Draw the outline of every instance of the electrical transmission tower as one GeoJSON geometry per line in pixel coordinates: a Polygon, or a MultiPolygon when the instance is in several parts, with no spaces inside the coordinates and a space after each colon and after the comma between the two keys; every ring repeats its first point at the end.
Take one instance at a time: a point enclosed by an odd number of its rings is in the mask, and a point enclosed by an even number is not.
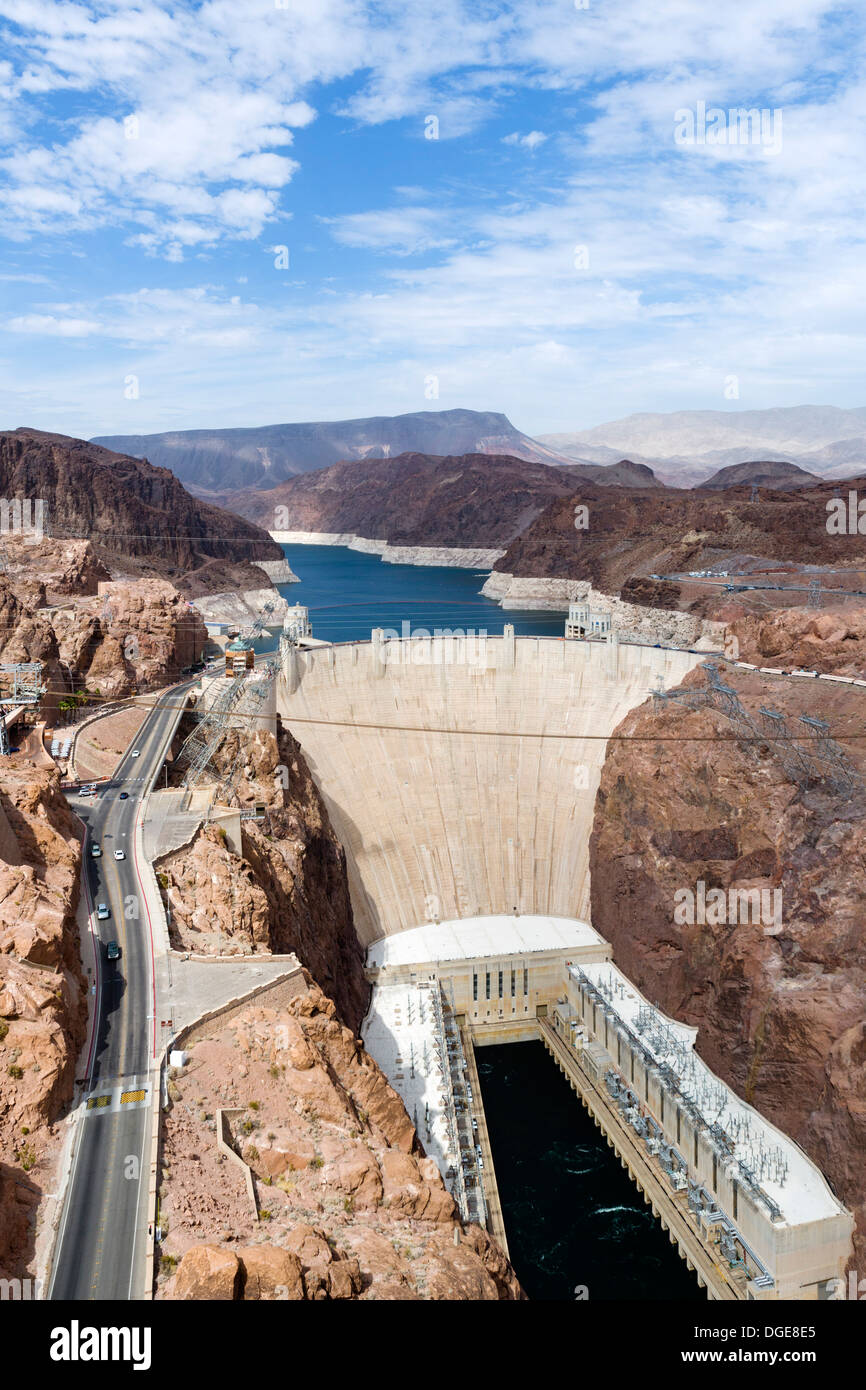
{"type": "Polygon", "coordinates": [[[24,706],[33,706],[39,703],[44,692],[41,661],[31,663],[0,663],[0,757],[10,754],[10,746],[6,718],[9,711],[24,706]]]}
{"type": "MultiPolygon", "coordinates": [[[[279,668],[278,662],[272,659],[265,666],[256,679],[247,681],[241,702],[237,706],[234,713],[238,717],[243,716],[243,724],[252,729],[257,717],[261,717],[264,712],[265,701],[270,691],[279,668]]],[[[228,801],[232,795],[244,761],[245,749],[243,739],[239,737],[237,750],[230,766],[220,777],[214,793],[214,800],[228,801]]]]}
{"type": "Polygon", "coordinates": [[[241,697],[247,673],[243,672],[225,683],[186,739],[177,757],[176,767],[186,768],[183,787],[192,788],[204,780],[207,767],[226,734],[229,716],[241,697]]]}
{"type": "Polygon", "coordinates": [[[802,744],[790,733],[785,715],[764,705],[760,709],[760,727],[741,703],[737,691],[723,682],[717,661],[706,662],[707,686],[693,690],[653,691],[654,703],[673,701],[690,709],[710,708],[725,716],[731,722],[736,741],[756,758],[762,749],[777,758],[789,779],[805,791],[811,785],[823,780],[835,792],[848,792],[861,783],[861,778],[841,747],[830,735],[827,721],[804,715],[798,717],[810,737],[802,744]]]}

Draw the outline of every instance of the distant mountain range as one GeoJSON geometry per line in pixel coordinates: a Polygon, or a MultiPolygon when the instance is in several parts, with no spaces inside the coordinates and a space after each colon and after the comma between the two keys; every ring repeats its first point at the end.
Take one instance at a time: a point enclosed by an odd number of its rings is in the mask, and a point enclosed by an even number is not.
{"type": "Polygon", "coordinates": [[[562,456],[583,462],[611,463],[627,454],[631,460],[651,466],[663,481],[682,488],[700,483],[721,467],[769,457],[796,464],[821,477],[847,477],[863,472],[866,462],[866,406],[851,409],[809,405],[761,410],[707,410],[636,414],[583,431],[540,435],[539,442],[562,456]]]}
{"type": "Polygon", "coordinates": [[[590,469],[616,466],[616,472],[597,476],[605,485],[690,487],[704,482],[721,468],[760,460],[796,464],[813,475],[826,478],[855,476],[866,468],[866,406],[850,409],[810,405],[762,410],[707,410],[636,414],[585,430],[531,437],[515,427],[504,413],[461,409],[430,411],[329,422],[289,423],[248,428],[187,430],[152,434],[100,436],[92,442],[170,469],[193,493],[225,501],[232,492],[254,488],[268,489],[296,475],[326,468],[334,463],[410,453],[444,457],[485,454],[559,466],[582,466],[584,476],[591,479],[590,469]]]}
{"type": "Polygon", "coordinates": [[[92,442],[137,457],[145,457],[155,465],[169,468],[182,483],[201,495],[251,488],[269,488],[295,475],[325,468],[337,462],[418,452],[430,455],[499,454],[538,463],[567,464],[571,461],[517,430],[503,413],[456,409],[332,422],[291,423],[251,428],[182,431],[144,435],[104,436],[92,442]]]}

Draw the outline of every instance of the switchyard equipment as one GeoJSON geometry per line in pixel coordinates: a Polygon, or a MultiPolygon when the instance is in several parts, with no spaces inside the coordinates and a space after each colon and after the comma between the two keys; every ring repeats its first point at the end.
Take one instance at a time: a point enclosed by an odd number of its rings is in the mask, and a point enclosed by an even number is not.
{"type": "Polygon", "coordinates": [[[8,755],[10,751],[7,720],[13,711],[38,705],[44,692],[41,661],[29,663],[0,663],[0,756],[8,755]]]}
{"type": "MultiPolygon", "coordinates": [[[[713,1248],[741,1298],[827,1298],[849,1256],[853,1219],[801,1149],[716,1076],[695,1052],[696,1030],[670,1019],[648,1001],[610,960],[569,966],[566,996],[553,1007],[554,1029],[576,1055],[580,1071],[605,1091],[617,1112],[619,1127],[628,1130],[669,1186],[671,1207],[686,1211],[702,1243],[713,1248]]],[[[632,1170],[641,1185],[640,1165],[632,1170]]],[[[664,1199],[658,1209],[666,1220],[664,1199]]]]}

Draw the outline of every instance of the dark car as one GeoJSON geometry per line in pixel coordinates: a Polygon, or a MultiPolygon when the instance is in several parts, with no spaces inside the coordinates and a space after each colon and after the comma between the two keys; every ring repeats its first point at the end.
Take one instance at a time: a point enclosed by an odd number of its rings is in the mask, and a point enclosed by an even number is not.
{"type": "Polygon", "coordinates": [[[119,799],[123,800],[128,799],[129,795],[127,792],[121,792],[119,796],[119,799]]]}
{"type": "Polygon", "coordinates": [[[117,941],[113,940],[107,943],[106,953],[108,961],[115,961],[119,959],[121,954],[121,950],[117,941]]]}

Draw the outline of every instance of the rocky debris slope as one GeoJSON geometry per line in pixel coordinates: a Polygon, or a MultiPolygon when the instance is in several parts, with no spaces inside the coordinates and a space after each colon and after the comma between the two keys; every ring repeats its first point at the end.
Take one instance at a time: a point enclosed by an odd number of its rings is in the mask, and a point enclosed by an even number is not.
{"type": "MultiPolygon", "coordinates": [[[[616,962],[654,1003],[676,1018],[698,1028],[697,1050],[716,1072],[803,1147],[857,1217],[856,1258],[866,1257],[866,916],[862,884],[866,867],[866,797],[861,786],[845,796],[818,785],[804,793],[788,780],[777,757],[753,754],[730,739],[731,726],[720,714],[646,703],[625,718],[610,746],[598,793],[590,848],[593,925],[613,944],[616,962]],[[765,931],[763,924],[681,925],[674,920],[675,893],[703,881],[707,887],[782,889],[782,926],[765,931]]],[[[725,674],[755,718],[762,703],[785,712],[793,732],[802,713],[824,717],[853,760],[864,770],[864,693],[858,689],[793,682],[730,671],[725,674]]],[[[686,686],[703,684],[700,669],[687,677],[686,686]]]]}
{"type": "Polygon", "coordinates": [[[353,1033],[340,1021],[334,1005],[305,973],[307,988],[280,1011],[252,1005],[193,1045],[188,1067],[170,1083],[173,1104],[165,1119],[161,1212],[169,1233],[163,1244],[163,1276],[158,1296],[180,1299],[393,1300],[497,1300],[523,1297],[510,1265],[486,1232],[473,1225],[463,1227],[434,1161],[424,1157],[401,1100],[353,1033]],[[255,1222],[240,1172],[216,1150],[215,1109],[229,1109],[234,1146],[253,1170],[262,1220],[255,1222]]]}
{"type": "Polygon", "coordinates": [[[52,537],[90,539],[97,556],[108,565],[115,577],[151,574],[172,580],[189,596],[238,587],[252,589],[263,586],[263,575],[255,566],[255,560],[282,560],[282,551],[259,528],[190,495],[169,469],[155,468],[145,460],[128,457],[80,440],[29,429],[0,432],[0,496],[44,501],[45,518],[52,537]]]}
{"type": "Polygon", "coordinates": [[[235,954],[262,951],[296,953],[337,1005],[343,1018],[357,1030],[367,1008],[370,990],[363,973],[363,952],[355,933],[345,870],[345,855],[297,741],[277,720],[277,733],[231,729],[217,758],[220,768],[229,768],[241,751],[243,762],[235,800],[242,807],[265,806],[265,819],[242,821],[240,856],[232,852],[219,825],[200,830],[191,844],[162,858],[156,865],[171,911],[172,945],[204,954],[235,954]]]}
{"type": "Polygon", "coordinates": [[[53,1123],[73,1094],[75,1060],[85,1037],[88,989],[81,969],[76,918],[81,854],[77,825],[61,794],[56,773],[37,770],[22,758],[6,759],[0,776],[0,1271],[10,1277],[20,1273],[32,1255],[34,1209],[51,1178],[53,1123]]]}
{"type": "Polygon", "coordinates": [[[782,610],[763,617],[738,613],[735,604],[728,605],[728,633],[737,640],[740,659],[762,666],[780,667],[786,670],[795,668],[865,678],[866,674],[866,607],[852,604],[843,608],[826,608],[818,611],[799,608],[782,610]]]}

